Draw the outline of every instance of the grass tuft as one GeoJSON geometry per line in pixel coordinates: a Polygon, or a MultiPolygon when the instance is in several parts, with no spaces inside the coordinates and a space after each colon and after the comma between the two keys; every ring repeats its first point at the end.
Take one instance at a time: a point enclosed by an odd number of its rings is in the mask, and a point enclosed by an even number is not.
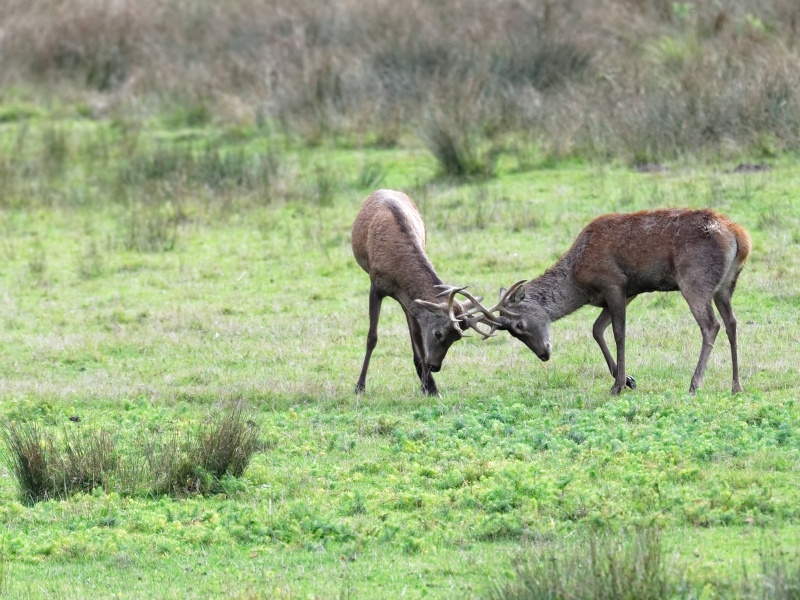
{"type": "Polygon", "coordinates": [[[456,179],[493,177],[496,173],[496,165],[500,150],[474,131],[474,127],[463,120],[437,110],[431,110],[426,118],[420,135],[424,143],[437,161],[442,175],[456,179]]]}
{"type": "Polygon", "coordinates": [[[636,532],[633,536],[620,535],[612,536],[592,535],[587,541],[564,548],[550,545],[536,550],[516,565],[516,578],[514,582],[494,590],[490,597],[504,600],[539,599],[561,599],[578,598],[600,600],[653,600],[673,597],[678,590],[673,588],[662,553],[660,533],[654,529],[647,529],[636,532]]]}
{"type": "Polygon", "coordinates": [[[9,569],[8,561],[3,551],[0,551],[0,596],[6,595],[8,592],[10,584],[10,580],[9,569]]]}
{"type": "Polygon", "coordinates": [[[314,201],[318,206],[325,207],[331,206],[337,191],[338,183],[338,178],[334,171],[319,164],[315,169],[311,195],[314,201]]]}
{"type": "Polygon", "coordinates": [[[144,469],[133,467],[131,471],[131,489],[142,487],[154,496],[173,495],[185,494],[187,474],[191,474],[191,466],[185,455],[182,438],[177,431],[161,432],[157,435],[148,435],[138,440],[137,447],[141,448],[145,464],[144,469]],[[145,486],[141,486],[140,478],[146,478],[145,486]]]}
{"type": "Polygon", "coordinates": [[[117,459],[115,452],[115,446],[108,431],[80,428],[76,430],[67,429],[64,433],[63,444],[63,451],[57,455],[56,468],[54,475],[54,483],[63,490],[62,496],[66,496],[79,491],[89,492],[98,487],[103,487],[106,483],[110,474],[115,470],[117,459]]]}
{"type": "Polygon", "coordinates": [[[381,163],[369,161],[362,166],[357,176],[356,185],[357,189],[372,190],[380,188],[387,175],[387,169],[381,163]]]}
{"type": "MultiPolygon", "coordinates": [[[[645,528],[632,533],[602,534],[594,533],[567,544],[544,542],[515,564],[515,580],[503,586],[496,586],[487,597],[499,600],[545,599],[564,600],[579,598],[590,600],[650,600],[689,599],[706,596],[711,587],[684,566],[665,560],[661,532],[653,528],[645,528]]],[[[762,555],[761,572],[751,575],[743,568],[739,578],[713,586],[726,597],[735,597],[744,600],[795,600],[800,597],[800,556],[773,551],[762,555]]]]}
{"type": "Polygon", "coordinates": [[[224,492],[229,486],[225,485],[225,479],[241,477],[254,454],[263,449],[256,423],[246,415],[240,403],[215,414],[192,435],[169,431],[140,441],[147,467],[148,492],[154,495],[169,495],[178,496],[224,492]]]}
{"type": "Polygon", "coordinates": [[[742,586],[742,595],[747,594],[749,598],[761,600],[800,600],[800,554],[791,555],[775,552],[763,554],[761,564],[761,575],[756,579],[757,583],[746,581],[742,586]]]}
{"type": "Polygon", "coordinates": [[[253,456],[260,448],[257,428],[252,420],[247,419],[239,403],[231,408],[214,416],[200,428],[195,441],[192,455],[196,464],[219,480],[226,475],[240,477],[253,456]]]}
{"type": "Polygon", "coordinates": [[[66,431],[60,444],[55,435],[33,424],[8,421],[3,428],[2,436],[8,451],[13,473],[18,485],[20,497],[28,504],[52,498],[63,498],[80,491],[90,491],[96,487],[102,486],[108,474],[113,471],[115,464],[114,445],[107,432],[91,429],[75,431],[66,431]]]}
{"type": "Polygon", "coordinates": [[[194,433],[164,431],[140,437],[131,444],[117,446],[113,440],[122,436],[119,430],[91,429],[65,430],[61,438],[35,424],[9,421],[3,426],[2,437],[21,499],[30,504],[53,498],[65,498],[79,492],[88,492],[100,488],[126,495],[173,496],[218,493],[234,488],[227,480],[241,477],[254,454],[262,449],[257,425],[245,415],[242,406],[236,405],[213,416],[194,433]]]}
{"type": "Polygon", "coordinates": [[[150,253],[165,252],[173,250],[177,242],[180,214],[170,202],[166,201],[162,204],[133,202],[128,209],[121,224],[123,231],[122,240],[126,250],[150,253]]]}
{"type": "Polygon", "coordinates": [[[227,488],[225,479],[241,477],[254,454],[263,449],[259,435],[259,430],[254,421],[246,416],[240,403],[212,415],[193,435],[171,431],[152,437],[143,443],[143,454],[146,460],[149,486],[149,492],[154,495],[169,495],[178,496],[224,492],[227,488]]]}
{"type": "Polygon", "coordinates": [[[53,469],[53,442],[52,437],[35,424],[25,423],[18,423],[10,421],[4,424],[2,431],[2,438],[6,447],[8,459],[22,499],[26,502],[31,503],[49,498],[53,494],[53,486],[51,476],[53,469]]]}

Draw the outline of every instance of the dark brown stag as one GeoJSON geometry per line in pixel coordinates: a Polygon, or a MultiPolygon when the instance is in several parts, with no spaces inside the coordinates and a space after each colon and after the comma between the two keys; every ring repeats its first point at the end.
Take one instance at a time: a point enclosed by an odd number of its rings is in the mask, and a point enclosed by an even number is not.
{"type": "Polygon", "coordinates": [[[507,290],[501,289],[500,303],[488,310],[500,312],[500,327],[522,341],[544,362],[551,354],[550,324],[587,304],[603,309],[593,325],[593,335],[602,352],[614,381],[611,393],[618,394],[626,386],[635,388],[635,380],[625,372],[626,305],[640,293],[657,291],[681,291],[702,333],[702,348],[689,388],[693,394],[701,384],[705,368],[720,326],[711,307],[713,301],[724,322],[732,356],[732,392],[742,392],[738,368],[736,320],[730,303],[738,277],[751,249],[751,239],[745,229],[713,210],[667,209],[602,216],[594,220],[580,233],[570,249],[540,277],[528,282],[520,281],[507,290]],[[611,323],[616,346],[616,363],[606,344],[603,333],[611,323]]]}
{"type": "Polygon", "coordinates": [[[369,312],[370,323],[363,366],[355,389],[357,393],[364,391],[370,357],[377,343],[377,329],[382,300],[388,296],[394,298],[402,307],[406,317],[411,338],[414,364],[421,382],[422,392],[428,395],[439,395],[438,389],[431,373],[438,372],[450,346],[462,337],[466,328],[471,327],[486,336],[476,325],[481,322],[496,326],[500,325],[479,304],[480,298],[474,298],[461,287],[446,286],[437,275],[425,252],[426,230],[418,209],[406,194],[390,190],[377,190],[365,200],[352,227],[352,249],[357,262],[370,275],[369,312]],[[462,318],[463,314],[473,308],[482,316],[462,318]],[[463,303],[455,299],[455,293],[460,293],[468,299],[463,303]]]}

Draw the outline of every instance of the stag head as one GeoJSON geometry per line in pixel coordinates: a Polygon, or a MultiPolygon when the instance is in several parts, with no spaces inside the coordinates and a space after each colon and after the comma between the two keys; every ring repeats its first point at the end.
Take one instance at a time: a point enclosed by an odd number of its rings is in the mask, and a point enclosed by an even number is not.
{"type": "Polygon", "coordinates": [[[496,330],[505,330],[524,343],[543,361],[549,360],[552,348],[550,337],[550,326],[551,320],[542,307],[531,298],[527,297],[524,285],[528,281],[520,280],[507,289],[501,287],[499,301],[492,307],[487,309],[473,298],[473,306],[461,317],[468,320],[479,313],[484,315],[483,322],[490,324],[491,328],[490,335],[481,334],[489,338],[496,330]],[[492,313],[498,312],[497,317],[492,313]]]}
{"type": "Polygon", "coordinates": [[[438,285],[442,290],[436,297],[448,297],[440,302],[430,302],[418,299],[414,303],[423,309],[416,311],[414,315],[422,331],[424,361],[432,372],[437,372],[450,346],[465,335],[466,329],[472,329],[478,332],[484,339],[491,336],[500,324],[480,305],[481,297],[477,298],[465,291],[466,286],[460,287],[438,285]],[[479,324],[484,324],[491,328],[488,333],[479,328],[479,324]],[[463,296],[467,299],[462,302],[456,300],[457,293],[463,296]]]}

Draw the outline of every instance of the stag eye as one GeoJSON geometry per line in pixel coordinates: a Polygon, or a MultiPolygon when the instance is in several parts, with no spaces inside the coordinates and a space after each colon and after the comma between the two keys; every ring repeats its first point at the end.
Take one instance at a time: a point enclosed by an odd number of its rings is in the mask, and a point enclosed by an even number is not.
{"type": "Polygon", "coordinates": [[[441,331],[436,331],[434,334],[436,339],[439,340],[443,339],[442,338],[442,334],[441,331]]]}
{"type": "Polygon", "coordinates": [[[524,331],[525,329],[525,327],[524,322],[520,322],[522,321],[516,323],[516,329],[520,331],[524,331]]]}

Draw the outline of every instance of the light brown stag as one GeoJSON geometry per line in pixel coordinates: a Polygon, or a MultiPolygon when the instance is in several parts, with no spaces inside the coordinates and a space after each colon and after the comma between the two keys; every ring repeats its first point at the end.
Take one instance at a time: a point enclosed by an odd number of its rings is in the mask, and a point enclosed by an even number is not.
{"type": "Polygon", "coordinates": [[[425,252],[426,230],[418,209],[406,194],[390,190],[377,190],[364,201],[352,227],[352,248],[356,261],[370,275],[369,312],[370,323],[363,366],[355,390],[358,394],[364,391],[369,362],[378,339],[377,330],[381,304],[384,297],[392,297],[401,305],[406,317],[411,339],[414,364],[421,383],[422,393],[429,395],[438,395],[439,391],[431,374],[439,371],[450,345],[464,336],[464,330],[471,327],[486,337],[476,324],[483,322],[496,328],[500,325],[480,304],[480,298],[473,298],[464,288],[445,285],[437,275],[425,252]],[[468,299],[463,303],[455,299],[456,292],[463,295],[468,299]],[[467,319],[461,316],[471,309],[476,309],[467,319]]]}
{"type": "Polygon", "coordinates": [[[593,325],[593,335],[602,352],[614,381],[611,393],[617,395],[626,385],[634,389],[637,383],[625,370],[626,305],[640,293],[657,291],[681,291],[702,333],[702,348],[689,388],[693,394],[701,384],[708,359],[720,327],[712,308],[712,299],[724,322],[731,350],[733,393],[741,392],[737,350],[737,322],[730,302],[739,275],[751,249],[751,238],[744,229],[725,216],[709,209],[664,209],[601,216],[587,225],[567,252],[538,279],[517,282],[507,290],[501,288],[500,301],[488,311],[499,311],[500,328],[523,342],[544,362],[551,355],[550,324],[587,304],[603,309],[593,325]],[[603,333],[611,323],[616,346],[616,363],[606,344],[603,333]]]}

